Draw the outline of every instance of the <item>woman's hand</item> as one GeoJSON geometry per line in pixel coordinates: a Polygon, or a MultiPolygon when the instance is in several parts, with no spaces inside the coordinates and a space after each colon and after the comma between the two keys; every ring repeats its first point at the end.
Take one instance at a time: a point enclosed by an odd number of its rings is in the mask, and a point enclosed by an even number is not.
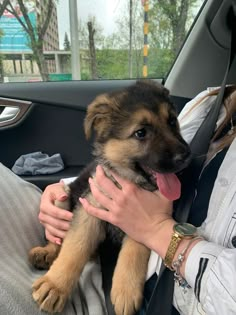
{"type": "Polygon", "coordinates": [[[41,223],[45,228],[45,233],[47,240],[48,240],[59,245],[61,244],[61,240],[65,237],[65,235],[69,228],[73,215],[70,211],[59,208],[54,205],[55,200],[61,201],[65,201],[67,199],[67,195],[64,190],[62,183],[58,183],[47,186],[42,195],[41,199],[39,216],[38,216],[41,223]]]}
{"type": "Polygon", "coordinates": [[[80,198],[80,201],[85,209],[88,213],[117,226],[133,239],[144,244],[150,248],[153,248],[152,243],[155,235],[168,226],[171,230],[170,235],[175,222],[172,218],[172,202],[168,200],[157,191],[151,192],[140,188],[127,180],[125,180],[114,174],[113,175],[122,188],[120,189],[108,178],[106,176],[101,166],[98,166],[96,172],[96,182],[90,178],[89,181],[92,193],[97,202],[103,206],[100,209],[93,206],[85,199],[80,198]]]}

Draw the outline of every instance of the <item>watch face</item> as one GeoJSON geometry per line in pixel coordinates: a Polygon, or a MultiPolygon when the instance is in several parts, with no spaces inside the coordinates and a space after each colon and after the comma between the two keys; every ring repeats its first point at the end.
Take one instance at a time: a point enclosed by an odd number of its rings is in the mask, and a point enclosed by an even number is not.
{"type": "Polygon", "coordinates": [[[196,234],[197,228],[194,226],[188,223],[178,223],[174,226],[174,230],[179,234],[185,236],[191,236],[195,234],[196,234]]]}

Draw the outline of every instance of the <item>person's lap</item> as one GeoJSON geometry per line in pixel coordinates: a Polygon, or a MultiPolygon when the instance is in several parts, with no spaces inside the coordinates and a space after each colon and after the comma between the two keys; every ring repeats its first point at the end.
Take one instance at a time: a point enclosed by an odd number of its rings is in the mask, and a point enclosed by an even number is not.
{"type": "MultiPolygon", "coordinates": [[[[43,227],[39,224],[38,217],[38,212],[41,195],[40,190],[33,185],[24,181],[14,174],[0,163],[0,269],[0,277],[1,281],[0,292],[0,315],[9,315],[42,314],[38,307],[31,297],[31,288],[33,281],[46,272],[35,270],[28,262],[28,251],[34,246],[41,245],[45,243],[43,227]]],[[[70,300],[66,305],[62,314],[77,314],[102,315],[106,314],[102,289],[100,270],[100,265],[95,262],[89,262],[82,275],[77,287],[74,291],[70,300]]]]}

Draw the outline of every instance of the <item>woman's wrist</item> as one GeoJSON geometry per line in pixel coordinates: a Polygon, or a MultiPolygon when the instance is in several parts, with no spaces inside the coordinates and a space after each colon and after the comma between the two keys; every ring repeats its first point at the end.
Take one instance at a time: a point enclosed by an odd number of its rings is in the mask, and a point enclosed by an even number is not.
{"type": "Polygon", "coordinates": [[[183,239],[180,243],[179,247],[178,247],[176,252],[175,254],[174,261],[176,261],[177,260],[179,255],[185,251],[184,255],[183,260],[181,264],[179,270],[180,274],[184,279],[185,277],[185,268],[187,259],[192,249],[195,245],[201,241],[202,241],[202,238],[200,237],[197,238],[197,237],[192,240],[183,239]],[[185,252],[186,247],[187,249],[185,252]]]}
{"type": "Polygon", "coordinates": [[[171,217],[167,218],[153,228],[152,234],[148,241],[145,245],[155,252],[163,259],[165,258],[171,239],[173,232],[173,228],[176,223],[176,221],[171,217]]]}
{"type": "MultiPolygon", "coordinates": [[[[157,225],[154,233],[153,231],[152,237],[146,245],[152,250],[154,251],[164,260],[170,244],[174,230],[174,226],[177,222],[172,218],[168,218],[161,223],[157,225]]],[[[173,258],[173,262],[177,261],[180,254],[184,252],[184,256],[179,268],[179,272],[182,277],[185,278],[185,267],[187,258],[192,249],[197,243],[202,240],[198,238],[191,239],[187,239],[183,238],[180,242],[177,248],[173,258]]]]}

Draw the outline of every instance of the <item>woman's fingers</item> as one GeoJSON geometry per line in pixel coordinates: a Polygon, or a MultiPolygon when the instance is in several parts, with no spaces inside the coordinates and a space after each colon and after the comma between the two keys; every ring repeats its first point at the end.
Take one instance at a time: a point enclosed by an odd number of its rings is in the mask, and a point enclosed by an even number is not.
{"type": "MultiPolygon", "coordinates": [[[[112,183],[111,179],[106,176],[103,169],[99,164],[96,169],[96,181],[97,187],[99,187],[101,191],[102,191],[108,196],[112,199],[114,199],[121,189],[122,188],[117,187],[117,186],[113,181],[112,183]]],[[[122,183],[119,183],[120,187],[122,187],[121,184],[122,183]]]]}
{"type": "Polygon", "coordinates": [[[86,198],[79,198],[79,200],[86,211],[91,215],[96,217],[100,219],[114,224],[113,219],[113,214],[110,212],[104,209],[99,208],[95,207],[91,204],[88,202],[86,198]]]}
{"type": "Polygon", "coordinates": [[[57,229],[50,225],[46,225],[46,231],[48,232],[55,237],[57,237],[63,239],[65,236],[67,231],[57,229]]]}
{"type": "Polygon", "coordinates": [[[45,190],[42,195],[40,207],[40,211],[38,217],[43,227],[44,225],[46,238],[50,241],[55,243],[60,244],[62,239],[64,238],[66,233],[70,227],[70,223],[73,217],[73,213],[67,210],[59,208],[60,207],[55,206],[55,201],[57,200],[63,203],[68,197],[64,189],[64,185],[62,183],[53,184],[48,186],[45,190]]]}
{"type": "Polygon", "coordinates": [[[55,236],[55,233],[52,234],[50,231],[46,230],[45,231],[45,236],[47,240],[53,243],[57,243],[55,244],[60,245],[62,244],[62,240],[64,239],[65,235],[63,236],[62,234],[61,237],[55,236]]]}
{"type": "Polygon", "coordinates": [[[54,204],[50,203],[43,203],[42,201],[40,208],[39,216],[39,220],[42,222],[47,222],[48,218],[51,217],[60,220],[71,221],[73,216],[73,213],[67,210],[62,209],[55,206],[54,204]]]}
{"type": "Polygon", "coordinates": [[[50,225],[57,229],[62,230],[68,231],[67,230],[69,229],[70,225],[70,221],[62,219],[59,219],[48,215],[42,214],[44,215],[40,215],[39,214],[40,222],[45,225],[50,225]]]}
{"type": "Polygon", "coordinates": [[[97,181],[95,184],[95,181],[91,178],[89,178],[90,189],[94,198],[95,198],[97,202],[103,205],[104,204],[108,205],[108,204],[112,202],[112,198],[111,197],[107,195],[107,193],[102,190],[104,189],[99,189],[101,188],[97,185],[97,181]]]}

